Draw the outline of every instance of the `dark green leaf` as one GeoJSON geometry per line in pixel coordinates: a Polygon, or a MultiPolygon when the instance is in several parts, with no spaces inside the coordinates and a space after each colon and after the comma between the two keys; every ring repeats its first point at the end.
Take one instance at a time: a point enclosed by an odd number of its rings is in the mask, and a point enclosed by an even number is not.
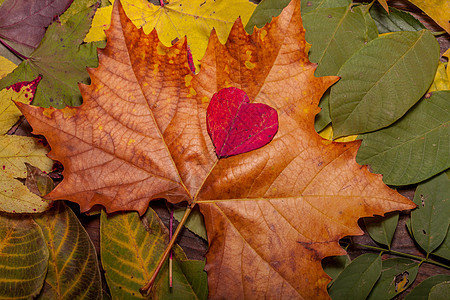
{"type": "Polygon", "coordinates": [[[319,8],[303,16],[304,25],[306,32],[305,37],[308,43],[312,45],[308,55],[311,62],[318,63],[318,66],[315,72],[315,76],[336,75],[343,64],[357,51],[370,41],[377,37],[376,25],[366,20],[365,14],[369,16],[365,6],[352,7],[349,4],[347,7],[327,8],[319,8]]]}
{"type": "MultiPolygon", "coordinates": [[[[149,208],[146,214],[141,218],[134,212],[117,214],[108,216],[103,211],[101,218],[101,256],[107,282],[113,299],[143,299],[138,289],[147,283],[168,243],[168,234],[167,229],[153,210],[149,208]]],[[[196,265],[198,271],[194,274],[184,274],[180,261],[187,260],[180,247],[174,247],[175,253],[173,268],[173,288],[169,289],[168,284],[168,268],[166,263],[159,274],[152,289],[152,298],[157,299],[197,299],[208,293],[203,289],[207,286],[199,281],[204,281],[203,265],[196,265]]]]}
{"type": "Polygon", "coordinates": [[[98,63],[97,60],[96,44],[81,44],[90,27],[91,21],[96,9],[89,8],[75,15],[63,25],[55,22],[49,26],[38,48],[32,53],[30,58],[22,62],[12,73],[0,80],[0,90],[15,83],[25,81],[31,81],[41,75],[42,79],[39,84],[34,98],[32,104],[44,107],[52,106],[56,108],[62,108],[67,105],[72,106],[79,106],[82,102],[81,94],[78,87],[78,82],[89,83],[89,76],[85,67],[96,67],[98,63]]]}
{"type": "Polygon", "coordinates": [[[380,34],[389,32],[404,31],[419,31],[426,28],[425,26],[411,15],[408,13],[404,12],[392,7],[389,8],[389,15],[386,11],[382,6],[378,4],[374,4],[370,10],[370,14],[374,20],[380,34]]]}
{"type": "Polygon", "coordinates": [[[378,243],[385,245],[390,249],[390,245],[396,229],[399,217],[399,212],[390,212],[392,213],[387,213],[385,217],[377,216],[363,219],[367,230],[372,239],[378,243]]]}
{"type": "Polygon", "coordinates": [[[433,35],[427,29],[417,32],[397,32],[374,39],[356,53],[342,66],[337,75],[342,78],[331,88],[330,103],[330,111],[335,137],[364,133],[380,129],[393,123],[401,117],[424,95],[434,78],[439,58],[439,45],[433,35]]]}
{"type": "Polygon", "coordinates": [[[441,283],[440,283],[431,288],[431,290],[428,296],[428,299],[431,300],[448,300],[448,298],[450,294],[450,281],[446,281],[441,283]]]}
{"type": "Polygon", "coordinates": [[[322,266],[326,274],[332,278],[332,280],[331,284],[335,282],[334,281],[339,275],[351,262],[350,257],[347,255],[342,255],[340,256],[326,257],[326,258],[322,260],[322,266]]]}
{"type": "Polygon", "coordinates": [[[433,287],[434,286],[439,283],[450,280],[450,275],[435,275],[437,276],[430,277],[426,279],[423,281],[412,290],[404,299],[405,300],[418,300],[427,299],[429,294],[429,293],[433,287]]]}
{"type": "Polygon", "coordinates": [[[399,258],[390,259],[384,260],[382,264],[382,271],[381,276],[373,288],[368,298],[370,300],[375,300],[390,299],[407,289],[414,281],[417,275],[419,267],[419,264],[408,259],[399,258]]]}
{"type": "Polygon", "coordinates": [[[49,255],[41,229],[31,218],[24,216],[0,215],[0,299],[31,299],[38,294],[42,287],[47,269],[49,255]]]}
{"type": "Polygon", "coordinates": [[[329,294],[333,300],[344,299],[342,300],[353,299],[351,300],[365,299],[378,279],[381,273],[381,256],[374,254],[368,253],[359,256],[350,263],[339,275],[329,290],[329,294]]]}
{"type": "Polygon", "coordinates": [[[443,242],[432,254],[446,259],[449,260],[450,260],[450,238],[449,234],[450,232],[448,229],[447,234],[443,242]]]}
{"type": "Polygon", "coordinates": [[[431,253],[442,243],[446,236],[449,224],[450,208],[450,200],[449,196],[450,186],[450,181],[444,172],[425,182],[418,185],[414,197],[414,201],[418,207],[411,212],[411,223],[413,236],[415,240],[427,253],[431,253]]]}
{"type": "Polygon", "coordinates": [[[321,111],[316,115],[314,124],[316,132],[319,132],[323,130],[331,121],[331,119],[329,111],[329,105],[330,89],[327,89],[327,90],[322,97],[319,103],[319,107],[321,108],[321,111]]]}
{"type": "Polygon", "coordinates": [[[250,34],[253,33],[254,26],[261,28],[267,23],[271,22],[272,18],[278,16],[281,12],[290,2],[290,0],[262,0],[257,6],[254,11],[247,24],[244,29],[250,34]]]}
{"type": "Polygon", "coordinates": [[[35,221],[40,225],[44,234],[50,252],[49,265],[44,287],[39,296],[39,299],[102,299],[102,294],[100,272],[95,249],[87,233],[70,208],[66,207],[62,201],[57,201],[54,208],[39,216],[34,217],[35,221]]]}
{"type": "Polygon", "coordinates": [[[363,141],[356,158],[357,162],[362,165],[371,165],[374,172],[383,174],[383,180],[386,184],[395,185],[406,185],[420,182],[447,169],[450,165],[450,150],[449,146],[450,128],[450,109],[448,104],[450,99],[450,91],[434,92],[430,99],[423,99],[409,112],[401,119],[392,126],[375,132],[362,135],[363,141]]]}

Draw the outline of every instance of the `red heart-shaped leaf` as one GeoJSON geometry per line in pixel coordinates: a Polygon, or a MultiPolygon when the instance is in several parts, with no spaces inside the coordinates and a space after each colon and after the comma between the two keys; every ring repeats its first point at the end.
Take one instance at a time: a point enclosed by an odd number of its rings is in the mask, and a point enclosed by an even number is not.
{"type": "Polygon", "coordinates": [[[214,94],[207,109],[207,124],[208,132],[212,140],[219,158],[235,155],[251,151],[259,148],[267,144],[272,140],[278,129],[278,118],[277,111],[270,106],[260,103],[250,103],[248,96],[244,91],[234,87],[225,88],[214,94]]]}

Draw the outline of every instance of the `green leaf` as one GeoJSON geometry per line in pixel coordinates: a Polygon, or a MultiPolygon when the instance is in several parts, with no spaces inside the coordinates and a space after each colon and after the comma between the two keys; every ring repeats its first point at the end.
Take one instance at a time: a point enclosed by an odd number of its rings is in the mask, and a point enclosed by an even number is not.
{"type": "Polygon", "coordinates": [[[89,8],[77,14],[67,21],[66,25],[62,25],[57,22],[52,23],[48,28],[43,39],[37,49],[31,54],[30,58],[22,62],[12,73],[0,80],[0,90],[15,83],[25,81],[30,81],[41,75],[42,78],[38,85],[32,104],[44,107],[52,106],[56,108],[62,108],[67,105],[72,106],[79,106],[82,102],[81,94],[78,87],[78,82],[89,83],[89,76],[85,67],[96,67],[98,63],[96,48],[96,44],[81,44],[90,27],[91,21],[96,9],[89,8]]]}
{"type": "Polygon", "coordinates": [[[408,13],[404,12],[392,7],[389,8],[389,15],[386,11],[382,6],[378,4],[374,4],[371,8],[369,12],[376,24],[380,34],[389,32],[404,31],[419,31],[426,28],[423,24],[408,13]]]}
{"type": "MultiPolygon", "coordinates": [[[[206,229],[203,216],[199,210],[197,209],[199,208],[194,207],[194,208],[191,212],[184,226],[197,235],[205,240],[207,240],[207,236],[206,229]]],[[[177,221],[181,221],[186,209],[184,208],[178,208],[174,210],[174,217],[177,221]]]]}
{"type": "Polygon", "coordinates": [[[390,259],[384,260],[382,264],[382,272],[379,279],[373,288],[368,298],[366,299],[373,300],[390,299],[407,289],[414,281],[417,275],[419,267],[419,264],[408,259],[399,258],[390,259]]]}
{"type": "Polygon", "coordinates": [[[347,7],[327,8],[319,8],[303,16],[303,21],[306,32],[305,37],[307,42],[311,44],[311,48],[309,52],[309,58],[311,62],[318,63],[318,66],[315,72],[315,76],[337,75],[340,68],[355,52],[377,36],[376,24],[366,19],[366,15],[371,18],[364,6],[351,7],[349,4],[347,7]]]}
{"type": "Polygon", "coordinates": [[[342,78],[331,88],[330,111],[335,137],[364,133],[380,129],[393,123],[401,117],[424,95],[434,78],[439,58],[439,45],[433,35],[427,29],[417,32],[397,32],[374,39],[356,53],[342,66],[337,75],[342,78]]]}
{"type": "Polygon", "coordinates": [[[392,126],[375,132],[362,135],[363,142],[357,154],[356,161],[362,165],[371,165],[374,172],[383,174],[383,180],[386,184],[395,185],[404,185],[417,183],[429,178],[447,169],[450,165],[450,150],[449,146],[450,126],[450,113],[448,104],[450,99],[450,91],[440,91],[433,93],[429,99],[423,99],[407,114],[392,126]]]}
{"type": "Polygon", "coordinates": [[[15,217],[6,215],[0,215],[0,299],[30,299],[37,295],[42,287],[47,269],[49,255],[41,229],[32,219],[26,216],[15,217]]]}
{"type": "Polygon", "coordinates": [[[50,252],[49,265],[44,287],[37,299],[102,299],[102,293],[100,272],[95,249],[87,233],[70,208],[66,207],[62,201],[57,201],[53,209],[34,218],[42,229],[50,252]]]}
{"type": "Polygon", "coordinates": [[[438,275],[431,277],[427,278],[414,288],[404,299],[405,300],[418,300],[427,299],[428,296],[431,290],[435,285],[445,281],[449,281],[450,279],[450,275],[444,275],[440,274],[442,275],[438,275]]]}
{"type": "Polygon", "coordinates": [[[342,255],[340,256],[326,257],[326,258],[322,260],[322,266],[326,274],[332,278],[332,283],[331,281],[329,287],[340,274],[351,262],[350,257],[347,255],[342,255]]]}
{"type": "Polygon", "coordinates": [[[368,253],[359,256],[350,263],[339,275],[329,290],[329,294],[333,300],[344,299],[353,299],[351,300],[365,299],[380,276],[381,272],[381,256],[374,254],[368,253]]]}
{"type": "Polygon", "coordinates": [[[447,300],[450,294],[450,281],[447,281],[440,283],[431,288],[431,290],[428,296],[428,299],[431,300],[447,300]]]}
{"type": "Polygon", "coordinates": [[[321,110],[315,117],[315,122],[314,124],[316,132],[319,132],[323,130],[331,121],[331,119],[329,109],[329,105],[330,89],[327,89],[327,90],[323,95],[319,103],[319,108],[320,106],[321,110]]]}
{"type": "Polygon", "coordinates": [[[450,229],[449,231],[448,229],[447,234],[443,242],[432,254],[446,259],[449,260],[450,260],[450,229]]]}
{"type": "MultiPolygon", "coordinates": [[[[106,279],[113,299],[143,299],[138,289],[147,283],[166,247],[168,240],[168,234],[167,230],[153,210],[149,208],[147,212],[141,219],[137,213],[121,213],[108,216],[102,210],[101,221],[101,257],[106,279]]],[[[204,277],[203,271],[197,270],[197,274],[184,274],[179,261],[186,259],[180,247],[174,247],[175,256],[173,266],[173,288],[169,290],[168,285],[168,269],[166,263],[157,278],[152,289],[152,297],[156,299],[166,298],[175,299],[196,299],[208,293],[203,290],[199,291],[195,288],[199,286],[190,283],[198,280],[202,281],[204,277]]]]}
{"type": "Polygon", "coordinates": [[[272,18],[278,16],[281,12],[290,2],[290,0],[262,0],[257,6],[254,11],[245,27],[246,33],[252,34],[255,26],[261,28],[267,23],[271,22],[272,18]]]}
{"type": "Polygon", "coordinates": [[[385,245],[390,249],[390,245],[396,229],[399,217],[399,212],[390,212],[392,213],[387,213],[384,217],[378,216],[363,219],[367,230],[371,238],[378,243],[385,245]]]}
{"type": "Polygon", "coordinates": [[[301,10],[302,16],[315,10],[316,9],[325,8],[346,7],[353,1],[349,0],[308,0],[310,1],[305,0],[301,2],[301,10]]]}
{"type": "Polygon", "coordinates": [[[416,190],[413,200],[418,207],[411,212],[411,226],[414,239],[427,253],[431,253],[442,243],[446,236],[449,224],[450,208],[450,199],[449,195],[450,187],[450,182],[445,173],[442,173],[419,185],[416,190]]]}

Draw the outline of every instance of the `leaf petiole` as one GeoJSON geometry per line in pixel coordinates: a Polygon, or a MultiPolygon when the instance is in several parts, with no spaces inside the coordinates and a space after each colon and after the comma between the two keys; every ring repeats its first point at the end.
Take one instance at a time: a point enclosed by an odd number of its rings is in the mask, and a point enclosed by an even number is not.
{"type": "Polygon", "coordinates": [[[364,248],[370,249],[383,252],[386,253],[395,255],[409,258],[420,261],[420,264],[425,263],[433,264],[450,270],[450,266],[436,261],[428,258],[429,257],[422,257],[410,254],[397,251],[393,250],[384,249],[379,247],[362,244],[355,243],[351,242],[352,243],[344,242],[346,246],[350,246],[350,245],[354,246],[358,246],[364,248]]]}
{"type": "Polygon", "coordinates": [[[152,276],[145,286],[144,286],[139,290],[140,292],[144,297],[149,295],[149,294],[158,274],[159,273],[171,250],[180,232],[191,212],[193,207],[195,206],[195,202],[193,205],[189,205],[186,210],[173,235],[172,239],[171,239],[159,261],[157,266],[152,275],[152,276]]]}

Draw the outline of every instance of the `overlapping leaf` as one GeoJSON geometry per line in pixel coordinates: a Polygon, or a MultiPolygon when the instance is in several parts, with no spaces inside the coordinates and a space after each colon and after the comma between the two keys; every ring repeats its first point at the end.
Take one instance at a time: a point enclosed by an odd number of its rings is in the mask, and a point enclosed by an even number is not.
{"type": "Polygon", "coordinates": [[[30,55],[29,59],[24,60],[12,73],[0,80],[0,90],[8,86],[25,81],[31,81],[41,76],[42,78],[39,83],[35,96],[32,103],[40,106],[61,108],[67,105],[74,106],[80,105],[82,101],[80,93],[77,85],[80,82],[88,83],[89,79],[85,67],[94,67],[97,65],[96,44],[85,44],[81,45],[84,37],[89,29],[91,20],[95,11],[91,7],[80,12],[74,16],[63,25],[55,22],[49,26],[41,43],[30,55]]]}
{"type": "Polygon", "coordinates": [[[18,218],[0,214],[0,298],[5,299],[30,299],[37,295],[42,287],[47,270],[49,255],[41,229],[31,218],[24,216],[18,218]]]}
{"type": "Polygon", "coordinates": [[[398,223],[399,215],[397,212],[387,214],[385,217],[378,216],[371,218],[365,218],[364,220],[365,226],[371,238],[377,242],[381,244],[385,245],[390,249],[391,242],[395,232],[398,223]]]}
{"type": "Polygon", "coordinates": [[[397,185],[406,185],[420,182],[445,170],[450,167],[450,152],[449,143],[450,129],[449,125],[450,117],[448,102],[450,91],[434,92],[429,99],[423,99],[403,118],[390,127],[375,132],[362,135],[363,142],[357,156],[357,162],[363,164],[370,164],[375,172],[383,174],[383,181],[388,184],[397,185]]]}
{"type": "Polygon", "coordinates": [[[48,265],[48,270],[45,280],[45,284],[37,299],[102,299],[101,281],[99,267],[95,249],[87,233],[78,220],[74,213],[60,201],[56,203],[54,208],[46,213],[39,216],[35,216],[34,219],[42,229],[50,253],[48,265]]]}
{"type": "MultiPolygon", "coordinates": [[[[107,217],[103,211],[101,219],[101,250],[102,264],[111,294],[114,299],[143,299],[138,289],[150,279],[160,257],[165,250],[168,239],[168,231],[154,211],[150,207],[141,220],[136,212],[118,214],[107,217]]],[[[168,268],[167,264],[158,275],[151,295],[152,299],[206,299],[207,294],[206,279],[206,274],[203,270],[204,265],[203,261],[188,261],[180,247],[176,246],[174,250],[173,287],[169,288],[168,268]]]]}
{"type": "Polygon", "coordinates": [[[408,0],[412,3],[421,9],[437,23],[445,30],[450,34],[450,2],[446,0],[408,0]]]}
{"type": "Polygon", "coordinates": [[[379,5],[374,4],[370,9],[370,14],[377,26],[379,34],[390,32],[403,31],[418,31],[426,28],[425,26],[411,15],[409,13],[401,11],[395,8],[389,8],[389,13],[383,8],[379,5]]]}
{"type": "Polygon", "coordinates": [[[446,275],[440,274],[442,275],[438,275],[431,277],[427,278],[414,288],[404,299],[407,300],[417,300],[426,299],[428,296],[431,290],[435,285],[445,281],[449,281],[450,279],[450,275],[446,275]]]}
{"type": "Polygon", "coordinates": [[[99,68],[90,70],[91,86],[80,85],[85,102],[79,108],[55,111],[18,104],[37,133],[45,134],[52,148],[51,156],[62,162],[65,168],[63,182],[47,196],[51,199],[67,199],[78,202],[84,212],[96,204],[103,204],[109,212],[124,210],[136,210],[143,214],[150,200],[162,197],[173,203],[184,200],[199,204],[205,219],[210,247],[206,266],[211,297],[326,297],[326,285],[329,280],[321,268],[320,260],[326,256],[344,254],[337,242],[343,236],[362,233],[357,224],[357,218],[413,207],[412,203],[382,184],[380,177],[354,161],[359,142],[335,143],[320,138],[314,131],[313,124],[318,102],[322,94],[337,79],[333,77],[317,78],[313,76],[315,67],[306,57],[299,1],[293,1],[274,22],[248,36],[239,21],[235,24],[225,45],[221,44],[216,34],[212,34],[199,75],[192,75],[187,62],[186,40],[167,48],[159,41],[155,31],[147,35],[141,30],[137,30],[118,6],[113,12],[112,24],[108,32],[108,46],[99,53],[99,68]],[[279,116],[279,130],[273,141],[262,148],[243,154],[218,160],[206,129],[206,109],[212,94],[230,85],[244,90],[253,102],[265,103],[276,109],[279,116]]]}

